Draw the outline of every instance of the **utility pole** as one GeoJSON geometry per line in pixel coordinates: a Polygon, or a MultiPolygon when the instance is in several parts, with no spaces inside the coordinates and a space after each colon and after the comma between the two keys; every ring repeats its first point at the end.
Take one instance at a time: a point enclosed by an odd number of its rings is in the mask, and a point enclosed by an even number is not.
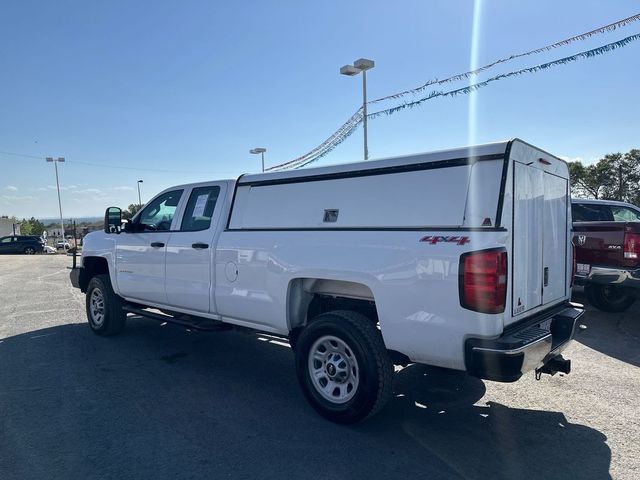
{"type": "Polygon", "coordinates": [[[64,225],[61,206],[61,202],[59,182],[58,172],[57,165],[59,163],[65,163],[65,157],[59,157],[56,159],[47,156],[46,161],[50,163],[54,163],[55,170],[57,191],[59,207],[60,220],[61,234],[64,245],[64,233],[65,235],[64,225]]]}
{"type": "Polygon", "coordinates": [[[138,194],[139,200],[139,206],[140,210],[142,208],[141,197],[140,188],[140,184],[143,183],[143,180],[141,179],[137,181],[138,194]]]}
{"type": "Polygon", "coordinates": [[[622,167],[622,160],[620,160],[619,167],[619,192],[618,199],[619,201],[623,201],[623,186],[622,167]]]}

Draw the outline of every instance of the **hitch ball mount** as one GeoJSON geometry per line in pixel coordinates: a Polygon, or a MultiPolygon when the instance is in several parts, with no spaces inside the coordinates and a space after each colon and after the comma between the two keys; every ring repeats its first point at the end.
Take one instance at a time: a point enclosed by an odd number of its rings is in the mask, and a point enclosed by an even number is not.
{"type": "Polygon", "coordinates": [[[551,359],[541,367],[535,370],[535,376],[536,380],[540,380],[542,374],[548,374],[552,376],[559,372],[565,374],[569,374],[571,370],[571,360],[563,358],[561,354],[551,359]]]}

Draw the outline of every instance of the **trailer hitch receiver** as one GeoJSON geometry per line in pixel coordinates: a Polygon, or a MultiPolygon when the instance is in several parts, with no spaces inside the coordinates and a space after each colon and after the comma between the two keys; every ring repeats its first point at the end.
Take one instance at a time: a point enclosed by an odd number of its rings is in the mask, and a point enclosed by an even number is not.
{"type": "Polygon", "coordinates": [[[569,374],[571,370],[571,360],[563,358],[561,354],[557,356],[552,358],[546,363],[541,367],[535,370],[535,376],[536,380],[540,380],[542,374],[548,374],[553,376],[556,373],[561,372],[559,373],[569,374]]]}

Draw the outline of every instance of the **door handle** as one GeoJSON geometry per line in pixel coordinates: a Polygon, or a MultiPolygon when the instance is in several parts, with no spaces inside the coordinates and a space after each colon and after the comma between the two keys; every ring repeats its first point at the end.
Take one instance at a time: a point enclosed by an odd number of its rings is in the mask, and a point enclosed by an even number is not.
{"type": "Polygon", "coordinates": [[[209,245],[207,243],[203,243],[199,242],[198,243],[194,243],[192,244],[192,248],[197,249],[205,249],[209,248],[209,245]]]}
{"type": "Polygon", "coordinates": [[[155,248],[161,248],[165,246],[165,243],[161,242],[152,242],[150,245],[155,248]]]}

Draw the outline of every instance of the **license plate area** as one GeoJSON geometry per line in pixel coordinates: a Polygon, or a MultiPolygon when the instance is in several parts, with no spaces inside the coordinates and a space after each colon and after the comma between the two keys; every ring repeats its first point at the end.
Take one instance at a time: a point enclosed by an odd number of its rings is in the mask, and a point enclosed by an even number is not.
{"type": "Polygon", "coordinates": [[[576,275],[583,276],[588,276],[590,272],[591,265],[582,263],[577,263],[576,266],[576,275]]]}

